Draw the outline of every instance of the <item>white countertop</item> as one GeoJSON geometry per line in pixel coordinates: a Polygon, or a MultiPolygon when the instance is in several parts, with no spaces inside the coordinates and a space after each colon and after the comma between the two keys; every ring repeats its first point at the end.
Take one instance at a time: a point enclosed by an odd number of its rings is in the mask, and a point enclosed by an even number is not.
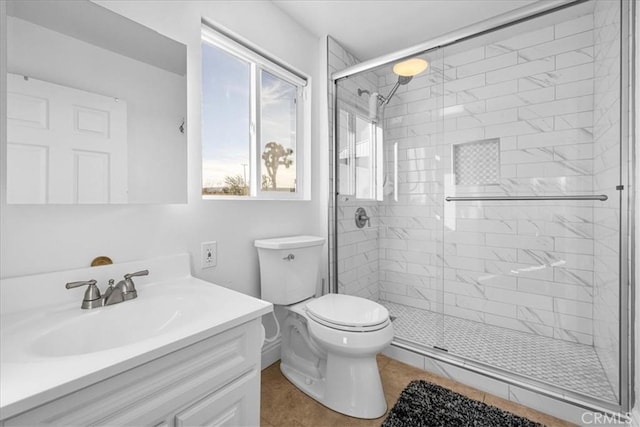
{"type": "MultiPolygon", "coordinates": [[[[82,274],[110,276],[116,270],[125,269],[118,275],[149,267],[150,275],[146,282],[139,277],[136,281],[139,298],[114,305],[88,310],[79,309],[83,292],[73,292],[73,301],[57,301],[55,305],[37,304],[33,309],[25,309],[24,302],[18,311],[12,311],[10,301],[3,301],[0,323],[0,419],[5,419],[122,372],[259,317],[272,311],[272,304],[184,274],[189,262],[188,255],[180,255],[176,263],[181,266],[181,271],[174,271],[167,280],[153,280],[155,262],[145,261],[138,265],[116,264],[101,272],[92,269],[72,272],[63,280],[81,280],[93,278],[82,274]],[[74,335],[72,325],[97,325],[90,346],[98,350],[86,352],[77,340],[86,338],[85,330],[78,332],[79,337],[74,335]],[[100,341],[101,334],[119,339],[118,328],[131,331],[118,347],[102,349],[100,341]],[[37,343],[52,337],[64,336],[69,331],[69,343],[51,347],[38,347],[37,343]],[[155,322],[156,318],[163,322],[156,327],[149,328],[149,322],[155,322]],[[143,322],[144,328],[136,329],[138,322],[143,322]],[[146,331],[140,336],[140,330],[146,331]]],[[[6,285],[6,291],[2,297],[17,293],[15,286],[21,286],[25,293],[34,281],[19,278],[3,280],[0,289],[6,285]]],[[[59,292],[68,295],[63,283],[58,282],[59,292]]],[[[47,275],[33,276],[42,283],[47,275]]],[[[65,273],[54,273],[56,280],[60,279],[65,273]]]]}

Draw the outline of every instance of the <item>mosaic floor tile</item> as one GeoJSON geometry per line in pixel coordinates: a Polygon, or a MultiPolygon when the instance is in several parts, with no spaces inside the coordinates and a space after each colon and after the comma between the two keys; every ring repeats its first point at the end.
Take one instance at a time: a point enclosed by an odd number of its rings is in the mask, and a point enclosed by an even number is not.
{"type": "Polygon", "coordinates": [[[391,316],[395,317],[394,324],[396,336],[427,346],[436,346],[446,349],[453,354],[523,375],[570,390],[610,401],[616,401],[616,397],[606,377],[602,366],[593,347],[484,324],[386,301],[378,301],[389,310],[391,316]]]}

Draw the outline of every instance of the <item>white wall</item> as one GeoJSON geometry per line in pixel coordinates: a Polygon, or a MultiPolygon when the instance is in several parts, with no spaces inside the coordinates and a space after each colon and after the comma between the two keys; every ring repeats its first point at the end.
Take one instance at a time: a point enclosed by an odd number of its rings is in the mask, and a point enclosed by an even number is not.
{"type": "MultiPolygon", "coordinates": [[[[196,276],[251,295],[259,296],[259,267],[253,239],[300,233],[326,235],[326,172],[320,170],[322,158],[326,161],[327,144],[318,138],[318,104],[319,94],[316,84],[313,90],[311,161],[312,170],[311,201],[202,201],[200,194],[201,172],[200,103],[200,24],[203,16],[225,27],[310,76],[312,81],[318,81],[319,41],[269,2],[257,1],[242,2],[224,1],[208,2],[186,1],[99,1],[101,5],[149,27],[188,46],[188,203],[181,205],[97,206],[10,206],[5,203],[6,183],[3,172],[0,223],[0,278],[87,266],[94,257],[105,254],[117,262],[188,251],[192,257],[192,270],[196,276]],[[213,269],[199,270],[200,241],[218,241],[218,265],[213,269]]],[[[57,286],[64,292],[63,283],[50,285],[57,286]]]]}

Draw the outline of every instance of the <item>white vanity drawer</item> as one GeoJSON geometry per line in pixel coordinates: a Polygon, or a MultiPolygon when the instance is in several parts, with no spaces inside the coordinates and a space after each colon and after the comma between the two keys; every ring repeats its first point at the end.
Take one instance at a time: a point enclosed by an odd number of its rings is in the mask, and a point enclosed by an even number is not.
{"type": "MultiPolygon", "coordinates": [[[[184,418],[183,424],[187,425],[196,413],[183,409],[206,396],[211,397],[216,391],[244,389],[233,384],[246,384],[256,388],[258,406],[259,402],[259,383],[241,379],[259,378],[260,364],[260,320],[256,319],[120,374],[4,421],[4,426],[29,425],[161,425],[165,422],[172,426],[174,413],[180,412],[184,418]]],[[[259,422],[259,415],[250,423],[259,422]]]]}
{"type": "Polygon", "coordinates": [[[253,371],[216,392],[211,394],[175,416],[175,427],[208,426],[233,427],[255,425],[255,419],[259,417],[259,405],[255,405],[255,400],[259,401],[259,385],[260,377],[259,372],[253,371]]]}

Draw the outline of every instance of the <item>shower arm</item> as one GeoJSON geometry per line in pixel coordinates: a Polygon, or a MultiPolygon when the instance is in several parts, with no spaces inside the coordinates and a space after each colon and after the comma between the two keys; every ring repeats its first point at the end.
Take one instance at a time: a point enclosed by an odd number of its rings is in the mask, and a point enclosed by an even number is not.
{"type": "Polygon", "coordinates": [[[399,75],[397,81],[386,98],[382,95],[378,95],[378,99],[381,106],[388,104],[391,99],[401,85],[407,85],[413,78],[413,76],[407,76],[399,75]]]}
{"type": "MultiPolygon", "coordinates": [[[[401,85],[406,85],[412,80],[413,76],[399,76],[397,81],[389,93],[385,98],[382,94],[377,94],[377,99],[381,107],[388,104],[390,100],[396,92],[401,85]]],[[[372,95],[369,90],[357,89],[358,96],[362,96],[362,94],[372,95]]]]}
{"type": "Polygon", "coordinates": [[[397,81],[394,86],[391,90],[389,94],[385,97],[379,94],[378,97],[381,106],[384,105],[388,104],[390,100],[398,89],[401,84],[400,81],[397,81]]]}

